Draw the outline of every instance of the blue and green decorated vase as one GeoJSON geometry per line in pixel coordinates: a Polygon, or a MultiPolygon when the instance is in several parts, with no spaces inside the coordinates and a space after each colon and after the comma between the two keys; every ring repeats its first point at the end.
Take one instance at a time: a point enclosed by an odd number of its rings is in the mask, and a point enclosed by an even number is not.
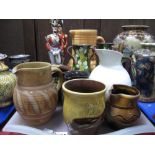
{"type": "Polygon", "coordinates": [[[139,50],[135,52],[136,60],[135,64],[136,72],[136,86],[140,91],[141,95],[140,96],[140,101],[147,102],[155,102],[155,68],[155,43],[142,43],[142,49],[139,50]]]}
{"type": "Polygon", "coordinates": [[[70,57],[69,63],[71,68],[71,70],[81,71],[90,73],[97,65],[98,63],[98,58],[96,54],[95,55],[95,50],[90,46],[92,45],[81,44],[83,45],[75,45],[68,47],[68,53],[70,57]],[[71,49],[73,50],[70,50],[71,49]]]}

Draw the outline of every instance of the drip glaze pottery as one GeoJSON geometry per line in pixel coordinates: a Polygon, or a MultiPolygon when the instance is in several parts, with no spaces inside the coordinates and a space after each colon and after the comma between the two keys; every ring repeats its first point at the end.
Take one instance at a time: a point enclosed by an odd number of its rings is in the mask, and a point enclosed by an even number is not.
{"type": "Polygon", "coordinates": [[[105,115],[105,119],[111,127],[115,129],[119,129],[131,126],[140,116],[140,111],[137,105],[137,101],[140,95],[140,94],[139,90],[134,87],[132,87],[124,85],[113,85],[113,86],[109,100],[107,104],[105,115]]]}
{"type": "Polygon", "coordinates": [[[61,70],[55,67],[52,67],[50,63],[44,62],[26,62],[28,63],[24,63],[20,64],[13,68],[13,73],[15,73],[17,77],[17,82],[16,86],[14,90],[13,99],[16,110],[17,110],[24,120],[26,120],[29,124],[34,125],[38,125],[42,124],[46,122],[50,119],[54,112],[56,108],[58,97],[58,91],[61,87],[63,77],[62,74],[61,70]],[[58,72],[58,79],[57,83],[53,82],[56,80],[53,80],[51,74],[54,72],[58,72]]]}
{"type": "Polygon", "coordinates": [[[106,86],[106,100],[108,99],[110,94],[109,95],[109,90],[110,90],[113,84],[122,84],[126,85],[131,86],[131,81],[130,77],[128,73],[122,65],[121,60],[123,55],[122,54],[122,53],[112,50],[104,49],[96,49],[96,52],[99,58],[99,64],[90,74],[89,79],[98,81],[104,83],[106,86]]]}
{"type": "Polygon", "coordinates": [[[102,83],[93,80],[85,79],[75,79],[64,82],[62,86],[64,94],[63,114],[65,123],[67,124],[69,131],[72,134],[94,134],[96,133],[99,126],[102,123],[103,119],[103,115],[105,107],[105,85],[102,83]]]}

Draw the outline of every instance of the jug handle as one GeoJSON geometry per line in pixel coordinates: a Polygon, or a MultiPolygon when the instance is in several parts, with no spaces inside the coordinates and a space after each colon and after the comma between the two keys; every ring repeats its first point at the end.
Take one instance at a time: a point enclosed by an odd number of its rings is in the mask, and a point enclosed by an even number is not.
{"type": "Polygon", "coordinates": [[[99,64],[99,60],[98,55],[97,55],[95,50],[96,46],[95,47],[94,45],[89,48],[92,49],[93,54],[90,56],[89,60],[92,60],[93,57],[96,56],[97,66],[99,64]]]}
{"type": "MultiPolygon", "coordinates": [[[[62,71],[58,68],[60,66],[58,65],[53,65],[55,64],[51,65],[51,69],[52,73],[58,73],[58,79],[59,77],[58,82],[55,87],[57,91],[59,91],[62,85],[63,81],[63,75],[62,71]]],[[[53,80],[52,82],[54,83],[53,80]]]]}
{"type": "Polygon", "coordinates": [[[69,56],[73,59],[73,60],[75,64],[75,59],[72,55],[69,50],[74,46],[70,46],[67,48],[67,52],[69,56]]]}
{"type": "Polygon", "coordinates": [[[90,49],[92,49],[93,54],[91,55],[90,59],[96,54],[95,47],[96,46],[91,46],[90,49]]]}
{"type": "Polygon", "coordinates": [[[97,36],[96,41],[97,44],[104,43],[105,43],[105,39],[101,36],[97,36]]]}

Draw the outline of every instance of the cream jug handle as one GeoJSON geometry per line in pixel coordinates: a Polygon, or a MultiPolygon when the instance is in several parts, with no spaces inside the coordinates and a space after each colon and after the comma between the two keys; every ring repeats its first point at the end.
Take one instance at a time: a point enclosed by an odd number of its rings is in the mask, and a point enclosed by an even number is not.
{"type": "Polygon", "coordinates": [[[58,65],[51,65],[52,74],[53,73],[58,73],[58,81],[54,82],[54,80],[52,81],[55,87],[57,91],[59,91],[62,85],[63,81],[63,75],[62,71],[58,68],[58,65]],[[57,86],[55,86],[55,85],[56,85],[57,86]]]}

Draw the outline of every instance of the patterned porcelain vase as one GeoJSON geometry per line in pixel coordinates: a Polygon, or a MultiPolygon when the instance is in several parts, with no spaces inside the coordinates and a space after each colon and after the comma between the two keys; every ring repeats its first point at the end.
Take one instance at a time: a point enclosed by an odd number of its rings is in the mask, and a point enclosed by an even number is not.
{"type": "Polygon", "coordinates": [[[97,57],[93,48],[91,48],[91,45],[87,45],[83,44],[84,45],[75,45],[68,47],[68,53],[70,57],[70,63],[71,61],[73,62],[68,64],[73,64],[69,67],[71,67],[71,70],[75,70],[80,71],[90,72],[96,67],[97,63],[96,59],[97,57]],[[73,50],[70,50],[71,49],[73,50]]]}
{"type": "Polygon", "coordinates": [[[134,67],[134,52],[139,49],[141,48],[140,42],[141,43],[150,43],[154,42],[154,39],[152,35],[147,32],[147,30],[149,27],[150,26],[142,25],[124,25],[126,26],[122,26],[122,27],[124,31],[117,35],[113,41],[114,45],[113,47],[114,49],[123,53],[123,57],[122,62],[123,65],[126,69],[130,75],[130,76],[134,85],[135,82],[136,75],[136,71],[134,67]]]}
{"type": "Polygon", "coordinates": [[[4,107],[10,105],[12,103],[13,99],[12,100],[13,96],[13,93],[16,82],[16,76],[12,73],[9,71],[7,70],[9,69],[8,66],[7,67],[4,63],[4,59],[8,56],[4,54],[0,54],[0,107],[4,107]]]}
{"type": "Polygon", "coordinates": [[[154,74],[155,74],[154,70],[155,62],[155,43],[142,43],[142,49],[138,50],[135,52],[136,58],[135,66],[136,70],[136,86],[140,91],[141,95],[139,100],[145,102],[155,102],[155,78],[154,74]]]}
{"type": "Polygon", "coordinates": [[[23,118],[25,120],[30,124],[33,125],[37,125],[42,124],[46,122],[50,119],[56,108],[58,97],[57,93],[61,86],[62,82],[62,75],[61,71],[57,68],[56,67],[51,69],[51,64],[44,62],[26,62],[28,63],[24,63],[20,64],[13,68],[13,72],[16,74],[17,78],[17,83],[14,92],[13,96],[14,104],[16,109],[23,118]],[[59,74],[59,79],[56,84],[52,79],[52,75],[51,77],[52,72],[58,72],[59,74]]]}

